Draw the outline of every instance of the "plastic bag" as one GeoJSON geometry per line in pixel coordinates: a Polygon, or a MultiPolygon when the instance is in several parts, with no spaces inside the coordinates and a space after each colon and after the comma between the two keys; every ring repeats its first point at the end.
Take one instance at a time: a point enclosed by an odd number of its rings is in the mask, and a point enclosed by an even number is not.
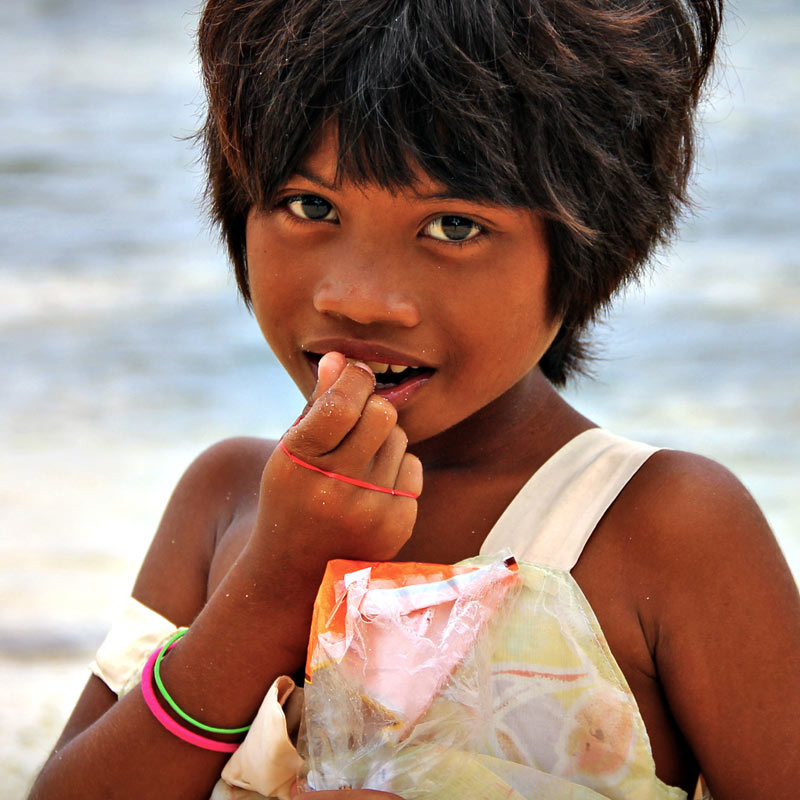
{"type": "Polygon", "coordinates": [[[368,788],[394,792],[409,800],[432,796],[452,780],[464,755],[473,749],[472,740],[491,719],[490,664],[490,634],[517,593],[521,583],[516,561],[507,551],[486,567],[372,562],[330,561],[315,603],[307,665],[304,718],[299,745],[306,764],[305,781],[310,789],[368,788]]]}

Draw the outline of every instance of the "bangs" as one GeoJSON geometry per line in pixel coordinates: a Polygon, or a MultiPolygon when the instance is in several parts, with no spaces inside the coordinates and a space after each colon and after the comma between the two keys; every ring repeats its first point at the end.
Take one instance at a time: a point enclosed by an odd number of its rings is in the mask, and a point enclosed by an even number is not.
{"type": "MultiPolygon", "coordinates": [[[[419,167],[456,196],[515,206],[540,205],[542,198],[516,165],[528,160],[519,151],[515,121],[521,107],[515,87],[500,65],[510,41],[482,41],[488,26],[472,2],[441,2],[439,12],[419,18],[419,3],[403,0],[393,3],[350,2],[316,3],[300,2],[280,4],[285,24],[270,25],[261,6],[257,27],[271,30],[269,42],[244,23],[240,36],[240,65],[227,73],[239,76],[235,94],[239,101],[229,106],[227,119],[218,120],[229,144],[224,155],[253,205],[265,206],[330,127],[338,132],[339,179],[375,183],[390,190],[412,186],[419,167]]],[[[501,19],[488,27],[503,30],[501,19]]],[[[529,142],[538,138],[531,130],[529,142]]]]}

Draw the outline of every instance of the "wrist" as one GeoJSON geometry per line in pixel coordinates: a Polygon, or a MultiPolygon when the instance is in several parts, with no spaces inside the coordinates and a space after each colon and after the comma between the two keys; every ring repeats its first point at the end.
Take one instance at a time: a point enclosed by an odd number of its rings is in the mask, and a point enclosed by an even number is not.
{"type": "Polygon", "coordinates": [[[294,675],[305,663],[311,618],[316,587],[305,596],[286,594],[267,573],[255,574],[244,552],[184,636],[161,664],[161,676],[177,704],[197,719],[210,720],[219,728],[237,728],[252,721],[269,687],[279,674],[294,675]]]}

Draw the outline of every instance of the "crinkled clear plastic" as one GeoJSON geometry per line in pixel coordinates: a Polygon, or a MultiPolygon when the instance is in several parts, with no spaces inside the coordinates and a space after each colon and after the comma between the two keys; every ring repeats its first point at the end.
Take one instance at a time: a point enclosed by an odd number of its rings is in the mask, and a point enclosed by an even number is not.
{"type": "Polygon", "coordinates": [[[507,550],[486,566],[332,561],[328,567],[315,604],[306,675],[304,722],[298,745],[306,763],[305,781],[310,789],[368,788],[394,792],[409,800],[434,796],[456,777],[492,717],[490,671],[491,631],[502,622],[521,585],[517,564],[507,550]]]}

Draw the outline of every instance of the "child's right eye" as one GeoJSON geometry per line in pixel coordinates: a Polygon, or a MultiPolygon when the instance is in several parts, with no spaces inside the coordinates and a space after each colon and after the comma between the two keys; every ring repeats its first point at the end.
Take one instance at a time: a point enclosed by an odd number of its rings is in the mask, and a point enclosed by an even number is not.
{"type": "Polygon", "coordinates": [[[308,194],[300,194],[287,197],[281,203],[290,213],[301,219],[317,221],[329,221],[338,222],[338,216],[331,203],[319,196],[308,194]]]}

